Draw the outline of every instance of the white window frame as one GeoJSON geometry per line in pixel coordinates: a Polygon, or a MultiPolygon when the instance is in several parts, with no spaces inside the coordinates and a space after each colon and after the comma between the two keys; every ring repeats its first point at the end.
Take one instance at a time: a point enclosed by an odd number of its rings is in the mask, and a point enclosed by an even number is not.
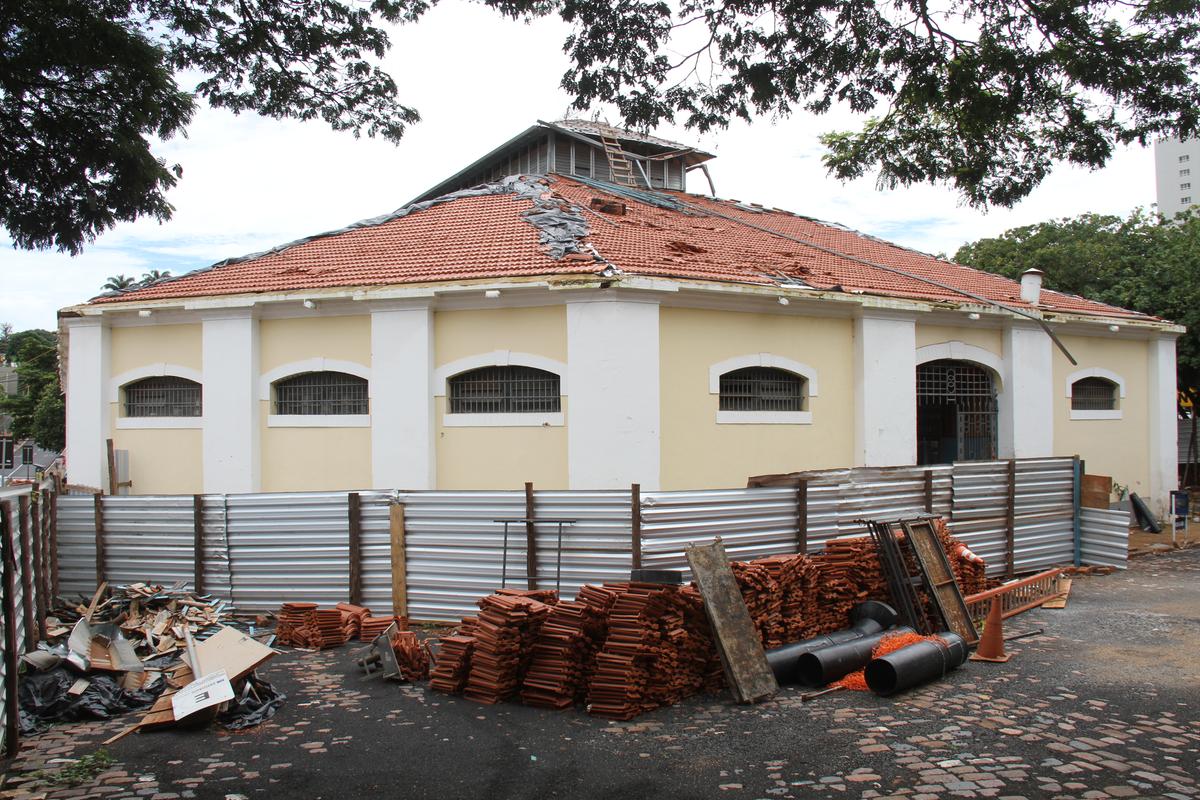
{"type": "Polygon", "coordinates": [[[779,369],[799,376],[805,380],[804,394],[806,402],[819,395],[818,374],[815,368],[807,364],[782,356],[770,353],[752,353],[733,357],[711,365],[709,369],[709,393],[718,397],[718,406],[715,420],[717,424],[767,424],[810,425],[814,422],[812,409],[801,411],[735,411],[719,409],[720,377],[732,371],[748,367],[763,367],[779,369]]]}
{"type": "Polygon", "coordinates": [[[1117,386],[1118,399],[1117,408],[1110,410],[1078,410],[1069,408],[1070,420],[1092,421],[1097,420],[1119,420],[1123,418],[1122,402],[1126,396],[1126,384],[1124,378],[1111,370],[1099,367],[1091,367],[1078,370],[1068,375],[1065,380],[1065,395],[1069,407],[1073,392],[1073,386],[1076,382],[1085,378],[1095,377],[1109,381],[1117,386]]]}
{"type": "Polygon", "coordinates": [[[370,368],[360,363],[344,360],[315,357],[281,365],[261,374],[259,378],[259,399],[268,402],[267,428],[362,428],[371,426],[371,414],[321,415],[283,415],[273,413],[274,405],[273,391],[275,382],[300,374],[315,372],[339,372],[349,374],[366,380],[368,384],[368,399],[370,403],[373,385],[370,368]]]}
{"type": "Polygon", "coordinates": [[[175,364],[156,362],[131,369],[111,378],[109,382],[109,402],[117,404],[118,409],[115,427],[119,430],[188,429],[202,429],[204,414],[203,398],[204,386],[202,371],[175,364]],[[123,395],[126,386],[146,378],[169,376],[189,380],[201,386],[202,400],[202,416],[174,417],[128,417],[124,415],[123,395]]]}
{"type": "MultiPolygon", "coordinates": [[[[560,396],[565,404],[568,393],[568,369],[565,363],[541,355],[497,349],[491,352],[472,355],[442,365],[434,370],[434,397],[446,397],[448,410],[449,380],[459,374],[483,367],[498,366],[526,366],[554,374],[560,380],[560,396]]],[[[564,411],[537,413],[451,413],[447,410],[442,414],[443,427],[563,427],[565,423],[564,411]]]]}

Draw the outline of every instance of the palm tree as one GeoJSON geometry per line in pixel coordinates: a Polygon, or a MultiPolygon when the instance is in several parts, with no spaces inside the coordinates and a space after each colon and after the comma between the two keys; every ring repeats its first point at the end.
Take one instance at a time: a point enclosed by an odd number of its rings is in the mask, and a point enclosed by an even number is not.
{"type": "Polygon", "coordinates": [[[106,291],[123,291],[133,286],[137,282],[134,278],[126,276],[122,274],[119,274],[108,278],[102,289],[106,291]]]}
{"type": "Polygon", "coordinates": [[[172,276],[169,270],[162,270],[152,269],[143,274],[141,283],[144,285],[148,285],[172,276]]]}

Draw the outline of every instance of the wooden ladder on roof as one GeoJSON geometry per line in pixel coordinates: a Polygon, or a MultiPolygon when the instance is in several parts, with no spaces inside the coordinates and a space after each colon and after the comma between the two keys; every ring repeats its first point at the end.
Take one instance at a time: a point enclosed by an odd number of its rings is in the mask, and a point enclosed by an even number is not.
{"type": "Polygon", "coordinates": [[[601,135],[601,140],[604,146],[609,165],[613,183],[629,187],[636,188],[637,184],[630,161],[625,156],[617,140],[607,135],[601,135]]]}

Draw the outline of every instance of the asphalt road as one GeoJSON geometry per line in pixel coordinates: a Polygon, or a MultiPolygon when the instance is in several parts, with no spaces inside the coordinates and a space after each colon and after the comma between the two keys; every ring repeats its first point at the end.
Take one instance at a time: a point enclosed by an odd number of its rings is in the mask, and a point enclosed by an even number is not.
{"type": "MultiPolygon", "coordinates": [[[[425,798],[874,797],[1200,797],[1200,548],[1136,560],[1131,570],[1109,576],[1076,578],[1067,609],[1034,611],[1009,621],[1008,634],[1043,627],[1045,634],[1009,644],[1014,657],[1008,664],[970,663],[946,679],[891,700],[845,691],[802,705],[799,689],[786,689],[771,703],[739,707],[723,696],[697,697],[626,723],[610,723],[579,711],[553,712],[509,704],[491,707],[409,686],[363,680],[353,665],[352,649],[281,655],[261,673],[290,696],[278,716],[253,731],[231,735],[211,729],[133,735],[107,748],[119,763],[89,786],[68,790],[22,786],[12,797],[85,797],[310,798],[383,797],[425,798]]],[[[10,778],[55,756],[84,755],[127,721],[55,728],[52,734],[30,740],[23,756],[10,767],[10,778]]]]}

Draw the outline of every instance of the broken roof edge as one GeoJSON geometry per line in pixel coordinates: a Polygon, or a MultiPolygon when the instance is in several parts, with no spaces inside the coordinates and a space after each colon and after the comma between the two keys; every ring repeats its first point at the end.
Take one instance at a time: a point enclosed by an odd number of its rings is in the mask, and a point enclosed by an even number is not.
{"type": "MultiPolygon", "coordinates": [[[[363,228],[376,227],[434,206],[465,198],[511,194],[529,199],[534,205],[530,210],[534,210],[543,194],[550,191],[550,185],[556,178],[549,175],[530,175],[514,174],[495,181],[447,193],[428,200],[408,203],[389,213],[360,220],[340,228],[311,235],[250,254],[223,259],[210,265],[198,268],[176,276],[164,277],[150,283],[138,285],[127,290],[105,292],[91,298],[83,305],[99,302],[116,302],[115,298],[131,296],[144,289],[180,281],[230,265],[243,263],[279,253],[310,242],[340,235],[363,228]],[[538,191],[533,188],[540,185],[542,190],[538,191]]],[[[539,240],[544,245],[548,244],[544,237],[545,228],[522,214],[539,232],[539,240]]],[[[564,255],[581,251],[568,248],[564,253],[551,257],[558,261],[564,255]]],[[[604,262],[594,250],[588,246],[593,257],[599,262],[604,262]]],[[[586,219],[579,213],[578,221],[587,229],[586,219]]],[[[577,238],[580,242],[587,234],[586,230],[577,238]]]]}

